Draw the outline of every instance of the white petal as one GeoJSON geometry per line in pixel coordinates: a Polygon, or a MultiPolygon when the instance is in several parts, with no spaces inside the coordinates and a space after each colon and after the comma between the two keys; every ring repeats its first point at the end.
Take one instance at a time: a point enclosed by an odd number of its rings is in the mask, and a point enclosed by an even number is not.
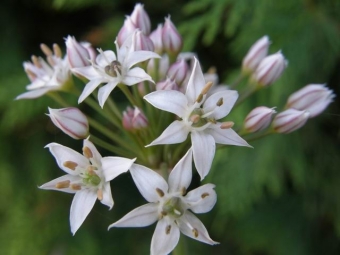
{"type": "Polygon", "coordinates": [[[83,142],[83,147],[85,147],[89,148],[93,156],[90,160],[92,164],[98,167],[101,167],[101,161],[102,157],[98,151],[97,149],[92,142],[87,139],[86,138],[83,142]]]}
{"type": "Polygon", "coordinates": [[[205,81],[204,76],[199,63],[197,59],[195,58],[194,66],[188,82],[186,93],[187,99],[188,97],[189,104],[193,104],[194,103],[201,92],[205,85],[205,81]]]}
{"type": "Polygon", "coordinates": [[[221,123],[216,123],[218,124],[213,124],[208,127],[205,131],[214,137],[216,143],[230,145],[243,146],[252,147],[243,139],[232,129],[231,128],[227,129],[222,129],[219,127],[221,123]]]}
{"type": "Polygon", "coordinates": [[[182,121],[175,120],[175,121],[170,124],[163,132],[162,134],[151,143],[148,146],[156,145],[161,144],[173,144],[180,143],[186,140],[187,136],[188,136],[189,130],[186,126],[182,121]]]}
{"type": "Polygon", "coordinates": [[[165,195],[168,191],[168,185],[164,179],[159,174],[152,170],[146,167],[140,165],[134,164],[130,167],[130,172],[135,183],[138,189],[144,198],[149,202],[157,202],[159,201],[161,196],[157,190],[161,190],[165,195]]]}
{"type": "Polygon", "coordinates": [[[72,202],[70,213],[70,219],[71,231],[73,235],[74,235],[84,221],[87,216],[90,212],[93,207],[95,202],[97,198],[97,193],[92,190],[88,189],[85,189],[81,190],[76,193],[72,202]]]}
{"type": "Polygon", "coordinates": [[[168,182],[169,184],[169,193],[177,192],[181,192],[184,188],[185,192],[189,186],[191,182],[192,176],[192,149],[190,148],[183,158],[179,161],[170,173],[168,182]]]}
{"type": "Polygon", "coordinates": [[[62,170],[71,175],[78,175],[77,171],[71,169],[64,166],[65,161],[70,161],[76,163],[79,167],[84,168],[86,168],[89,164],[89,160],[79,153],[69,148],[59,144],[55,143],[51,143],[45,146],[48,148],[53,156],[54,156],[56,160],[58,165],[62,170]]]}
{"type": "Polygon", "coordinates": [[[129,70],[125,75],[123,78],[122,83],[128,85],[132,85],[148,80],[148,81],[152,81],[152,79],[142,68],[138,67],[134,67],[134,68],[129,70]]]}
{"type": "Polygon", "coordinates": [[[93,66],[84,66],[86,67],[72,68],[71,70],[72,72],[84,77],[88,79],[88,80],[92,80],[97,79],[101,77],[99,73],[97,71],[93,66]]]}
{"type": "Polygon", "coordinates": [[[178,226],[172,221],[167,221],[167,220],[163,218],[163,219],[159,220],[156,226],[156,228],[152,238],[151,245],[151,255],[166,255],[170,253],[176,246],[178,243],[180,235],[180,232],[178,226]]]}
{"type": "Polygon", "coordinates": [[[83,91],[78,100],[78,104],[85,100],[99,85],[99,84],[103,82],[103,80],[101,79],[96,79],[89,81],[86,85],[83,91]]]}
{"type": "Polygon", "coordinates": [[[226,91],[221,91],[213,94],[209,97],[208,97],[204,103],[203,108],[205,113],[208,112],[212,111],[214,108],[215,110],[212,115],[208,116],[216,119],[220,119],[228,115],[235,103],[238,97],[238,93],[237,91],[229,90],[224,90],[226,91]],[[224,103],[220,106],[216,106],[216,103],[222,98],[224,103]]]}
{"type": "Polygon", "coordinates": [[[107,99],[112,91],[116,86],[118,83],[118,79],[115,80],[115,81],[107,83],[107,84],[102,87],[98,90],[98,97],[99,105],[103,108],[104,105],[107,99]]]}
{"type": "Polygon", "coordinates": [[[104,51],[99,54],[96,59],[96,62],[99,66],[104,68],[105,66],[109,65],[112,61],[116,60],[116,56],[114,52],[110,50],[106,50],[108,51],[104,51]]]}
{"type": "Polygon", "coordinates": [[[108,228],[109,229],[113,227],[143,227],[148,226],[152,224],[157,221],[158,217],[158,205],[155,203],[149,203],[147,204],[139,207],[133,210],[127,214],[122,218],[116,222],[110,225],[108,228]]]}
{"type": "Polygon", "coordinates": [[[178,91],[172,90],[161,90],[150,93],[143,98],[155,107],[159,109],[173,113],[182,118],[186,111],[188,103],[186,96],[182,93],[178,91]]]}
{"type": "Polygon", "coordinates": [[[149,51],[135,51],[131,53],[130,53],[126,59],[125,60],[124,65],[125,65],[129,68],[136,64],[152,58],[159,58],[161,57],[157,54],[153,52],[149,51]]]}
{"type": "Polygon", "coordinates": [[[56,184],[62,182],[67,181],[74,182],[78,183],[80,181],[81,183],[82,179],[78,176],[75,176],[67,174],[67,175],[62,176],[44,184],[39,187],[41,189],[50,190],[54,190],[69,193],[73,194],[77,192],[76,191],[69,188],[56,188],[56,184]]]}
{"type": "Polygon", "coordinates": [[[103,187],[103,191],[102,189],[103,195],[103,200],[102,198],[101,203],[109,207],[110,211],[111,210],[114,204],[114,202],[112,196],[110,184],[109,182],[106,182],[103,187]]]}
{"type": "Polygon", "coordinates": [[[191,191],[184,197],[184,201],[189,204],[189,209],[196,213],[205,213],[210,211],[214,206],[216,202],[217,198],[217,197],[216,193],[214,189],[215,185],[213,184],[206,184],[204,185],[199,187],[191,191]]]}
{"type": "Polygon", "coordinates": [[[37,98],[47,93],[47,92],[60,89],[60,88],[61,87],[58,86],[48,87],[28,91],[19,95],[15,98],[16,100],[23,99],[32,99],[37,98]]]}
{"type": "Polygon", "coordinates": [[[102,158],[102,168],[105,180],[106,181],[110,181],[115,178],[119,175],[128,171],[132,165],[135,160],[136,159],[130,159],[119,157],[106,157],[102,158]]]}
{"type": "Polygon", "coordinates": [[[215,142],[214,138],[210,135],[204,132],[196,131],[192,131],[191,136],[193,152],[194,159],[195,165],[199,174],[201,178],[202,181],[209,172],[211,167],[211,166],[215,153],[215,142]]]}
{"type": "Polygon", "coordinates": [[[184,215],[179,219],[179,227],[181,232],[189,237],[199,241],[205,243],[212,245],[214,245],[219,244],[219,243],[212,240],[209,235],[205,227],[201,221],[198,218],[188,211],[186,211],[184,215]]]}

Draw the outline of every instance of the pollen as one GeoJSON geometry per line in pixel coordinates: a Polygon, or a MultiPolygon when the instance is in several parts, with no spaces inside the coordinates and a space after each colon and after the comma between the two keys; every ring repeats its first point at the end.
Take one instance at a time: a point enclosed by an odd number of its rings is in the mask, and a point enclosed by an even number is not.
{"type": "Polygon", "coordinates": [[[202,200],[203,199],[208,196],[209,196],[209,193],[204,193],[202,194],[201,195],[202,200]]]}
{"type": "Polygon", "coordinates": [[[34,55],[32,55],[31,59],[33,64],[37,67],[40,68],[42,68],[42,66],[39,61],[39,58],[34,55]]]}
{"type": "Polygon", "coordinates": [[[187,191],[185,187],[184,186],[181,190],[182,197],[183,196],[186,194],[186,190],[187,191]]]}
{"type": "Polygon", "coordinates": [[[93,158],[93,154],[90,148],[85,146],[84,148],[83,146],[83,153],[85,157],[89,159],[92,158],[93,158]]]}
{"type": "Polygon", "coordinates": [[[47,56],[52,56],[53,54],[52,50],[45,44],[42,43],[41,45],[40,43],[40,47],[43,53],[47,56]]]}
{"type": "Polygon", "coordinates": [[[165,232],[167,235],[170,234],[171,229],[171,225],[168,225],[165,230],[165,232]]]}
{"type": "Polygon", "coordinates": [[[72,190],[81,190],[81,185],[77,184],[71,184],[70,187],[72,190]]]}
{"type": "Polygon", "coordinates": [[[164,193],[161,189],[157,188],[156,187],[156,191],[159,196],[162,197],[164,196],[164,193]]]}
{"type": "Polygon", "coordinates": [[[213,82],[210,82],[206,83],[206,84],[202,90],[201,94],[204,95],[208,93],[208,92],[211,88],[213,84],[213,82]]]}
{"type": "Polygon", "coordinates": [[[64,166],[72,170],[75,170],[78,165],[78,164],[72,161],[66,161],[63,163],[63,167],[64,166]]]}
{"type": "Polygon", "coordinates": [[[58,44],[53,44],[53,47],[54,55],[60,58],[62,57],[62,52],[58,44]]]}
{"type": "Polygon", "coordinates": [[[203,94],[199,94],[199,95],[196,100],[197,103],[201,103],[201,102],[203,99],[203,94]]]}
{"type": "Polygon", "coordinates": [[[220,106],[219,107],[223,105],[223,98],[222,97],[217,101],[216,106],[220,106]]]}
{"type": "Polygon", "coordinates": [[[199,233],[197,229],[195,228],[193,228],[192,231],[195,238],[197,238],[199,235],[199,233]]]}
{"type": "Polygon", "coordinates": [[[99,201],[103,200],[103,193],[102,189],[98,189],[97,192],[97,196],[98,200],[101,200],[99,201]]]}
{"type": "Polygon", "coordinates": [[[227,122],[223,122],[220,126],[221,129],[228,129],[233,127],[234,126],[234,122],[228,121],[227,122]]]}
{"type": "Polygon", "coordinates": [[[70,181],[68,180],[64,180],[66,181],[59,182],[54,186],[58,189],[68,188],[70,184],[70,181]]]}

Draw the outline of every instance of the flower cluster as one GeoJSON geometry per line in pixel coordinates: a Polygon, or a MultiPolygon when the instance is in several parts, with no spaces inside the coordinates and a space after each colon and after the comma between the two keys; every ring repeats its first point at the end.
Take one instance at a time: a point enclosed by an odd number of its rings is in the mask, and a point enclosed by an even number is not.
{"type": "Polygon", "coordinates": [[[83,140],[83,155],[55,142],[46,146],[54,157],[58,165],[66,174],[42,185],[41,189],[55,190],[74,194],[70,212],[71,233],[75,234],[93,207],[97,199],[111,209],[113,205],[110,182],[118,175],[129,172],[140,193],[149,203],[132,211],[108,227],[143,227],[158,222],[151,242],[151,254],[168,254],[176,247],[181,233],[201,242],[213,245],[218,243],[211,239],[204,225],[194,214],[210,212],[218,199],[213,184],[205,184],[188,191],[192,176],[193,161],[202,182],[210,172],[217,144],[222,147],[228,145],[251,147],[245,139],[251,134],[253,139],[274,133],[289,133],[302,127],[309,118],[317,116],[331,103],[335,95],[324,85],[316,84],[308,85],[290,96],[284,110],[276,115],[276,107],[257,106],[244,119],[243,126],[230,120],[228,116],[232,109],[257,91],[274,83],[282,74],[287,65],[287,61],[281,52],[268,55],[270,42],[268,36],[261,37],[250,49],[243,61],[239,79],[230,87],[218,84],[218,77],[214,68],[204,72],[195,53],[181,52],[183,40],[169,16],[152,32],[149,17],[142,4],[137,4],[133,12],[126,19],[115,40],[116,51],[98,49],[97,54],[89,42],[78,42],[72,35],[66,38],[66,55],[62,58],[60,46],[54,45],[52,50],[42,43],[41,48],[47,60],[33,56],[31,62],[24,62],[24,68],[31,82],[27,87],[28,92],[19,95],[16,99],[32,99],[46,94],[56,100],[64,108],[58,109],[48,108],[50,118],[56,127],[72,138],[83,140]],[[84,103],[98,113],[90,116],[62,99],[59,95],[60,91],[76,95],[80,108],[84,103]],[[123,104],[114,101],[117,86],[127,99],[123,104]],[[72,81],[72,74],[86,83],[81,90],[72,81]],[[240,95],[235,86],[247,79],[247,87],[240,95]],[[102,157],[94,144],[116,155],[102,157]]]}

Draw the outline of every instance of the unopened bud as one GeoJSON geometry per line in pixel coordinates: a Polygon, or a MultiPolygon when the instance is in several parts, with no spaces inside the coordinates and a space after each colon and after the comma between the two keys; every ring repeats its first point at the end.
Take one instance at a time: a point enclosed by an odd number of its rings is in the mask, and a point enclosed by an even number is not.
{"type": "Polygon", "coordinates": [[[288,99],[286,107],[289,108],[293,108],[299,110],[307,110],[310,114],[310,118],[318,115],[332,102],[335,95],[332,90],[328,89],[328,88],[321,84],[310,84],[292,94],[288,99]]]}
{"type": "Polygon", "coordinates": [[[124,42],[137,28],[133,21],[132,20],[130,16],[126,16],[126,18],[123,25],[118,34],[117,38],[117,42],[120,47],[124,42]]]}
{"type": "Polygon", "coordinates": [[[244,126],[245,129],[249,132],[256,132],[262,130],[266,128],[270,125],[272,119],[272,115],[277,112],[272,108],[269,108],[264,106],[260,106],[255,108],[249,113],[245,119],[244,126]]]}
{"type": "Polygon", "coordinates": [[[309,112],[296,110],[294,109],[289,109],[287,110],[282,112],[275,116],[275,117],[273,121],[273,126],[274,130],[278,133],[284,133],[286,134],[294,131],[300,128],[301,127],[305,124],[309,117],[309,112]]]}
{"type": "Polygon", "coordinates": [[[141,51],[139,50],[150,51],[154,51],[154,46],[152,40],[150,39],[140,31],[139,30],[136,34],[135,41],[135,51],[141,51]]]}
{"type": "Polygon", "coordinates": [[[89,51],[80,43],[73,37],[69,35],[66,39],[67,55],[68,61],[71,68],[83,67],[91,65],[90,61],[91,57],[89,51]]]}
{"type": "Polygon", "coordinates": [[[158,24],[157,29],[150,33],[149,37],[152,41],[154,45],[154,50],[157,54],[161,55],[163,54],[163,50],[162,33],[163,26],[162,24],[158,24]]]}
{"type": "Polygon", "coordinates": [[[147,127],[148,125],[148,121],[145,115],[140,111],[138,107],[135,107],[133,110],[131,107],[127,107],[126,111],[123,112],[123,116],[122,123],[124,128],[129,131],[132,131],[147,127]]]}
{"type": "Polygon", "coordinates": [[[142,4],[138,3],[139,4],[136,4],[132,13],[130,16],[131,19],[137,28],[141,30],[145,35],[150,35],[151,25],[150,19],[147,13],[144,9],[144,7],[142,4]]]}
{"type": "Polygon", "coordinates": [[[170,16],[166,18],[165,17],[165,21],[164,26],[162,30],[162,40],[164,49],[167,53],[172,55],[176,55],[181,51],[183,43],[181,37],[173,23],[171,21],[170,16]]]}
{"type": "Polygon", "coordinates": [[[156,85],[156,90],[179,90],[179,88],[175,81],[174,81],[169,78],[168,78],[164,81],[158,82],[156,85]]]}
{"type": "Polygon", "coordinates": [[[167,73],[167,75],[170,79],[175,80],[178,85],[180,86],[186,77],[188,73],[188,65],[184,59],[180,59],[171,65],[167,73]]]}
{"type": "Polygon", "coordinates": [[[70,108],[54,109],[48,108],[49,112],[48,116],[50,117],[55,126],[56,126],[62,131],[66,134],[75,139],[82,139],[86,138],[89,134],[89,126],[87,118],[78,108],[72,107],[68,107],[70,108]]]}
{"type": "Polygon", "coordinates": [[[269,38],[268,36],[264,36],[261,38],[252,45],[247,54],[244,58],[243,61],[242,66],[242,70],[245,74],[246,73],[254,72],[261,61],[267,56],[268,50],[270,43],[269,38]]]}

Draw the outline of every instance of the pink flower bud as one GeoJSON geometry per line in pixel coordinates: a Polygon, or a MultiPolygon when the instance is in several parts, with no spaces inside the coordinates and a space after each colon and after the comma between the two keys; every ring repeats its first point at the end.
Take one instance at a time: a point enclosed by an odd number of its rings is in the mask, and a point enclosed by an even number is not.
{"type": "Polygon", "coordinates": [[[278,133],[284,133],[286,134],[294,131],[298,129],[304,125],[308,119],[309,117],[309,112],[305,111],[301,111],[294,109],[288,109],[276,115],[273,121],[273,126],[274,130],[278,133]]]}
{"type": "Polygon", "coordinates": [[[277,80],[279,78],[286,67],[287,66],[287,62],[281,52],[279,51],[278,53],[270,55],[264,58],[260,63],[254,73],[253,78],[257,83],[263,86],[267,86],[271,84],[277,80]]]}
{"type": "Polygon", "coordinates": [[[172,22],[171,23],[170,16],[166,18],[165,17],[165,21],[164,26],[162,30],[162,39],[164,50],[169,54],[177,54],[181,51],[182,47],[182,39],[176,28],[172,22]]]}
{"type": "Polygon", "coordinates": [[[272,115],[277,112],[272,108],[270,108],[263,106],[259,106],[261,107],[257,107],[250,112],[247,116],[244,123],[244,128],[249,132],[255,132],[260,131],[268,127],[271,122],[272,118],[272,115]]]}
{"type": "Polygon", "coordinates": [[[72,107],[68,107],[70,108],[54,109],[48,108],[49,112],[48,116],[50,117],[55,126],[56,126],[62,131],[66,134],[75,139],[85,139],[89,134],[89,126],[87,118],[78,108],[72,107]]]}
{"type": "Polygon", "coordinates": [[[141,51],[139,50],[148,51],[154,51],[154,46],[152,40],[150,39],[140,31],[139,30],[136,34],[135,41],[135,51],[141,51]]]}
{"type": "Polygon", "coordinates": [[[136,25],[135,25],[130,16],[126,16],[126,18],[123,25],[118,34],[117,38],[117,42],[120,47],[126,39],[137,29],[136,25]]]}
{"type": "Polygon", "coordinates": [[[254,72],[261,61],[267,56],[268,50],[270,43],[269,38],[268,36],[264,36],[261,38],[252,45],[247,54],[243,60],[242,67],[242,71],[246,73],[253,72],[254,72]]]}
{"type": "Polygon", "coordinates": [[[66,39],[67,55],[68,61],[71,68],[79,67],[83,67],[91,65],[90,61],[88,60],[92,60],[91,53],[91,49],[92,47],[87,45],[87,49],[83,44],[76,41],[75,37],[69,36],[66,39]]]}
{"type": "Polygon", "coordinates": [[[92,47],[91,43],[87,42],[81,42],[81,45],[85,48],[86,48],[90,56],[90,59],[93,61],[95,61],[97,54],[96,50],[92,47]]]}
{"type": "Polygon", "coordinates": [[[158,82],[156,85],[156,90],[179,90],[179,88],[175,81],[169,78],[168,78],[164,81],[158,82]]]}
{"type": "Polygon", "coordinates": [[[287,108],[293,108],[299,110],[304,110],[310,112],[310,117],[314,117],[321,113],[328,105],[332,102],[335,95],[332,90],[328,89],[328,88],[321,84],[310,84],[292,94],[288,99],[287,104],[287,108]]]}
{"type": "Polygon", "coordinates": [[[167,75],[170,79],[175,80],[178,85],[181,85],[188,73],[188,65],[184,59],[180,59],[171,65],[167,73],[167,75]]]}
{"type": "Polygon", "coordinates": [[[139,28],[145,35],[149,35],[150,34],[151,26],[150,19],[147,13],[144,9],[144,7],[142,4],[138,3],[139,4],[136,4],[132,13],[130,17],[134,24],[135,24],[136,28],[139,28]]]}
{"type": "Polygon", "coordinates": [[[124,128],[129,131],[134,131],[139,129],[144,128],[148,126],[148,121],[145,115],[140,111],[138,107],[135,107],[133,110],[131,107],[127,107],[126,111],[123,112],[123,116],[122,123],[124,128]]]}
{"type": "Polygon", "coordinates": [[[158,24],[157,29],[150,33],[149,37],[152,41],[154,45],[155,50],[154,50],[157,54],[161,55],[163,54],[163,50],[162,33],[163,26],[162,24],[158,24]]]}

